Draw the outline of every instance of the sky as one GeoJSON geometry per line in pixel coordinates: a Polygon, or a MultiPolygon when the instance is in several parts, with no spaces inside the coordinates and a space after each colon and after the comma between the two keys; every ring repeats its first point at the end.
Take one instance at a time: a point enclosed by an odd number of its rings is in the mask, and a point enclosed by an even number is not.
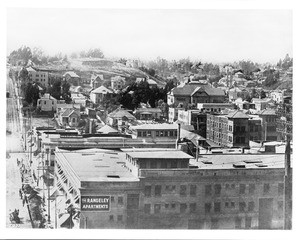
{"type": "Polygon", "coordinates": [[[170,60],[190,57],[191,60],[198,60],[216,62],[231,62],[241,60],[250,60],[261,63],[267,62],[275,63],[287,54],[292,55],[292,10],[269,10],[205,10],[187,9],[171,10],[163,9],[159,10],[147,9],[75,9],[41,8],[8,8],[7,13],[7,54],[23,45],[31,47],[39,47],[50,55],[62,52],[67,54],[92,48],[101,48],[107,58],[137,58],[143,60],[151,60],[160,57],[170,60]]]}

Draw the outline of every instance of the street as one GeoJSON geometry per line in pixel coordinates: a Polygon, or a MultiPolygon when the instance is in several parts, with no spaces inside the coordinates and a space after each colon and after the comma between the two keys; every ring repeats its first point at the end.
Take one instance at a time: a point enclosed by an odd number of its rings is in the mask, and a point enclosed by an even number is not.
{"type": "Polygon", "coordinates": [[[22,200],[19,195],[19,190],[22,186],[20,173],[19,168],[17,165],[17,157],[19,160],[24,159],[24,163],[26,158],[21,142],[21,130],[19,118],[19,114],[17,108],[17,101],[15,91],[12,80],[7,75],[7,80],[6,84],[7,90],[10,94],[10,98],[7,98],[6,124],[6,206],[6,217],[7,221],[6,223],[6,227],[19,228],[31,228],[31,224],[28,211],[26,204],[23,206],[22,200]],[[15,209],[19,209],[19,216],[21,220],[21,224],[11,223],[9,219],[9,213],[15,210],[15,209]]]}

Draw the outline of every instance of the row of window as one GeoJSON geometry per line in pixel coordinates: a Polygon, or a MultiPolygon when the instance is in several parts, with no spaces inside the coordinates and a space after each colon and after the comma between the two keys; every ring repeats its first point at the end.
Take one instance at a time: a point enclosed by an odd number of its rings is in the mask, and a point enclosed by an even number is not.
{"type": "MultiPolygon", "coordinates": [[[[117,215],[117,219],[116,219],[118,222],[122,222],[123,220],[123,215],[117,215]]],[[[115,218],[114,215],[109,215],[109,221],[111,222],[115,221],[115,218]]]]}
{"type": "MultiPolygon", "coordinates": [[[[179,188],[179,192],[180,196],[187,196],[188,192],[188,186],[186,185],[180,185],[179,188]]],[[[156,197],[160,197],[162,194],[162,187],[161,185],[158,185],[154,186],[154,196],[156,197]]],[[[152,195],[152,187],[150,184],[149,186],[145,186],[145,190],[144,193],[145,197],[151,197],[152,195]]],[[[197,185],[190,185],[189,188],[189,195],[192,196],[196,196],[197,185]]],[[[168,193],[177,191],[176,190],[176,185],[167,185],[166,187],[165,185],[165,191],[168,193]]]]}
{"type": "MultiPolygon", "coordinates": [[[[160,163],[160,168],[187,168],[188,166],[188,162],[186,161],[168,160],[170,161],[165,160],[161,160],[160,163]]],[[[150,169],[154,169],[158,168],[158,161],[154,160],[151,160],[150,163],[150,169]]],[[[145,169],[147,169],[147,162],[145,161],[140,161],[140,168],[145,169]]]]}
{"type": "MultiPolygon", "coordinates": [[[[205,195],[207,196],[212,195],[213,191],[213,186],[214,188],[214,194],[216,195],[220,195],[222,187],[221,184],[215,184],[214,186],[210,185],[206,185],[205,188],[205,195]]],[[[239,184],[239,194],[246,194],[246,184],[239,184]]],[[[270,184],[268,183],[264,183],[263,188],[263,192],[264,194],[268,194],[270,191],[270,184]]],[[[249,194],[253,194],[255,192],[256,186],[255,184],[249,184],[248,188],[248,192],[249,194]]],[[[284,184],[282,183],[278,183],[278,194],[281,195],[283,194],[284,188],[284,184]]],[[[235,189],[235,184],[225,184],[225,189],[227,190],[231,189],[235,189]]]]}
{"type": "MultiPolygon", "coordinates": [[[[208,202],[210,203],[205,203],[205,206],[204,206],[206,214],[214,212],[215,213],[220,213],[222,209],[221,208],[221,202],[213,202],[215,203],[208,202]]],[[[249,212],[253,212],[255,209],[255,203],[254,201],[250,201],[249,203],[248,201],[248,208],[246,202],[239,202],[238,208],[239,206],[239,212],[244,212],[248,211],[249,212]]],[[[233,202],[225,202],[224,204],[224,208],[227,209],[235,209],[236,205],[235,206],[235,202],[231,201],[233,202]]]]}
{"type": "Polygon", "coordinates": [[[163,206],[165,210],[166,211],[176,211],[179,204],[179,209],[180,213],[184,213],[188,212],[191,213],[195,213],[197,208],[197,204],[195,203],[189,203],[191,204],[183,203],[178,204],[174,203],[167,203],[163,204],[153,204],[153,211],[152,209],[152,205],[150,204],[145,204],[144,207],[144,213],[149,214],[153,213],[156,214],[161,213],[163,206]],[[189,207],[189,212],[188,210],[189,207]]]}
{"type": "MultiPolygon", "coordinates": [[[[180,196],[187,196],[189,193],[189,196],[196,196],[197,190],[197,186],[195,185],[180,185],[179,188],[179,192],[180,196]]],[[[144,193],[145,197],[152,197],[150,196],[160,197],[162,194],[162,190],[163,190],[161,185],[155,185],[154,187],[154,191],[152,194],[152,187],[153,186],[149,185],[145,187],[144,193]]],[[[205,185],[205,196],[217,195],[221,195],[222,185],[220,184],[215,184],[213,185],[205,185]]],[[[164,190],[166,193],[175,192],[178,186],[174,185],[166,185],[164,190]]],[[[238,187],[238,193],[241,194],[246,194],[246,190],[247,186],[246,184],[239,184],[238,187]]],[[[247,193],[252,194],[254,194],[256,189],[256,184],[252,183],[248,185],[248,189],[247,193]]],[[[266,194],[270,193],[271,189],[270,184],[268,183],[264,183],[263,186],[263,193],[266,194]]],[[[236,186],[236,184],[227,184],[229,183],[225,184],[225,190],[227,191],[231,190],[235,190],[236,186]]],[[[278,183],[278,195],[282,195],[284,190],[284,184],[282,183],[278,183]]]]}
{"type": "MultiPolygon", "coordinates": [[[[155,131],[155,136],[158,137],[176,137],[177,135],[177,130],[172,130],[168,131],[164,130],[166,131],[155,131]]],[[[138,131],[138,137],[151,137],[152,135],[152,131],[138,131]]]]}

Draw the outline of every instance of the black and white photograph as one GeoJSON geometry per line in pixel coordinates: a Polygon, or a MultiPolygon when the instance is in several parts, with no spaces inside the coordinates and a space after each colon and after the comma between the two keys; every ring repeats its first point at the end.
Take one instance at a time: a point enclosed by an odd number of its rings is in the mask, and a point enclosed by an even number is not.
{"type": "MultiPolygon", "coordinates": [[[[271,4],[261,8],[226,7],[218,8],[218,1],[207,8],[171,5],[145,7],[130,5],[109,7],[82,5],[36,5],[30,1],[28,5],[6,6],[6,45],[2,60],[3,100],[6,117],[2,124],[6,126],[6,135],[3,139],[3,147],[6,151],[6,161],[2,165],[5,178],[1,185],[6,198],[1,216],[5,220],[3,228],[9,231],[16,231],[22,238],[22,232],[38,228],[40,233],[70,233],[80,229],[83,237],[91,230],[139,231],[148,239],[147,230],[184,230],[188,234],[212,233],[224,230],[246,234],[256,230],[283,230],[287,237],[295,229],[294,218],[297,214],[293,208],[294,189],[293,162],[294,158],[293,115],[294,91],[293,10],[290,6],[273,8],[271,4]]],[[[38,235],[42,239],[48,235],[38,235]]]]}

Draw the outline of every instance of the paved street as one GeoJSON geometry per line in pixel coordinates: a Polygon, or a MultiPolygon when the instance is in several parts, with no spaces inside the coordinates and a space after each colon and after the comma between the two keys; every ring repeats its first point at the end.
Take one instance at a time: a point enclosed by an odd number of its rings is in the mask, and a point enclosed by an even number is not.
{"type": "Polygon", "coordinates": [[[22,201],[19,195],[19,190],[22,186],[21,182],[21,178],[19,169],[17,165],[17,157],[19,160],[24,159],[25,162],[25,154],[22,147],[21,140],[21,131],[18,112],[17,107],[17,102],[12,81],[8,76],[7,81],[7,89],[10,93],[10,98],[7,98],[6,124],[6,150],[7,154],[6,163],[6,200],[7,208],[6,216],[7,222],[6,226],[14,228],[16,227],[21,228],[31,228],[30,220],[26,204],[23,207],[22,201]],[[19,208],[19,216],[22,222],[21,224],[12,224],[9,219],[9,212],[14,210],[19,208]]]}

